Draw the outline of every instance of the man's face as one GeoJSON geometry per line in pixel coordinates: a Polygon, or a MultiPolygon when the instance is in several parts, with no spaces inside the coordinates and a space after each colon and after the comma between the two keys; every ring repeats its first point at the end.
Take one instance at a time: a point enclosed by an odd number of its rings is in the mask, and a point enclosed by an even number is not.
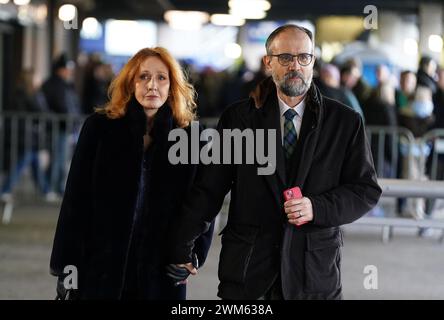
{"type": "Polygon", "coordinates": [[[400,82],[400,86],[402,91],[407,94],[409,95],[413,93],[416,87],[416,75],[413,73],[410,72],[403,75],[401,75],[400,82]]]}
{"type": "MultiPolygon", "coordinates": [[[[292,61],[287,67],[280,64],[277,57],[265,56],[263,61],[267,71],[271,73],[273,79],[279,91],[285,95],[290,97],[294,97],[304,95],[310,87],[313,75],[313,68],[315,57],[312,60],[308,65],[304,66],[300,65],[295,56],[292,61]]],[[[295,55],[304,53],[313,54],[313,44],[307,34],[300,30],[288,29],[277,35],[271,44],[269,54],[277,55],[285,53],[295,55]]]]}
{"type": "Polygon", "coordinates": [[[347,88],[351,90],[352,89],[356,86],[357,83],[361,76],[361,74],[358,68],[356,67],[354,67],[349,71],[344,72],[341,76],[341,83],[347,88]]]}

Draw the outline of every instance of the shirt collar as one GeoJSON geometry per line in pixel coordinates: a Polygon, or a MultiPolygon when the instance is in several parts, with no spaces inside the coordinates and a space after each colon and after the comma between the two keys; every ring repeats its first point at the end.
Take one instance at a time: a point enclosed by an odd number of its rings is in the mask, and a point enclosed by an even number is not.
{"type": "Polygon", "coordinates": [[[298,104],[294,107],[292,108],[286,104],[283,100],[280,99],[279,95],[277,95],[280,112],[280,116],[283,117],[285,112],[289,109],[291,109],[295,110],[300,118],[302,119],[305,108],[305,99],[306,97],[298,104]]]}

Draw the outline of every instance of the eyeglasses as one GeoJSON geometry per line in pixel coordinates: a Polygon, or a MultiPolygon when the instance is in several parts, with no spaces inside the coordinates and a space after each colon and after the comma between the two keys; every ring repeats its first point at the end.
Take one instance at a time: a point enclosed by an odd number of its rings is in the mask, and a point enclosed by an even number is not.
{"type": "Polygon", "coordinates": [[[267,56],[273,57],[277,57],[278,58],[278,62],[283,66],[287,66],[292,63],[295,57],[300,65],[302,66],[306,66],[310,64],[312,62],[314,54],[304,53],[299,53],[301,54],[294,55],[287,53],[283,53],[281,54],[274,55],[272,54],[267,56]]]}

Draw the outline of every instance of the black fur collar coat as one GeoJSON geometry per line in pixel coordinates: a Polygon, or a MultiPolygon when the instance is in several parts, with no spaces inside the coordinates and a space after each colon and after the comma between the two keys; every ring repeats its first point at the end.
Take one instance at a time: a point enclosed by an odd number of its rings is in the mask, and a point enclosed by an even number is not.
{"type": "MultiPolygon", "coordinates": [[[[55,235],[50,265],[51,274],[63,277],[65,266],[74,265],[78,271],[78,294],[80,298],[118,299],[122,297],[133,220],[143,157],[143,137],[146,126],[145,115],[142,108],[133,97],[123,118],[112,120],[101,114],[96,113],[87,118],[81,131],[72,162],[55,235]]],[[[160,292],[165,292],[165,287],[171,287],[171,283],[164,276],[166,249],[171,225],[180,211],[180,207],[193,181],[197,165],[171,165],[168,160],[168,150],[172,143],[168,141],[168,132],[176,127],[170,107],[166,104],[157,112],[152,133],[154,142],[150,148],[152,158],[148,191],[146,195],[147,211],[142,221],[143,239],[139,239],[137,251],[141,253],[141,257],[136,266],[145,282],[142,286],[149,292],[144,298],[184,299],[184,289],[179,287],[166,297],[160,292]]],[[[209,231],[198,239],[194,250],[202,264],[206,257],[212,238],[212,226],[209,231]]]]}

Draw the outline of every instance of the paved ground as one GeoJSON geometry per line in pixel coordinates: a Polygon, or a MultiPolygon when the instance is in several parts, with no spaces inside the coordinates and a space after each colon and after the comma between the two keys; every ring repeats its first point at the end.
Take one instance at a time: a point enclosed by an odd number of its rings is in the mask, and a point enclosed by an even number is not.
{"type": "MultiPolygon", "coordinates": [[[[403,229],[395,229],[394,238],[389,244],[383,244],[380,239],[380,228],[349,225],[345,229],[345,245],[343,249],[343,277],[344,295],[346,299],[444,299],[444,244],[439,244],[437,240],[439,234],[426,238],[417,238],[415,230],[403,229]],[[363,272],[366,265],[373,265],[377,267],[378,275],[378,290],[366,290],[363,285],[365,276],[363,272]]],[[[48,274],[49,257],[58,211],[57,205],[26,203],[16,207],[10,225],[0,225],[0,299],[54,299],[54,278],[48,274]]],[[[199,275],[192,279],[189,286],[189,299],[217,299],[217,266],[220,247],[220,238],[216,235],[206,264],[200,271],[199,275]]]]}

